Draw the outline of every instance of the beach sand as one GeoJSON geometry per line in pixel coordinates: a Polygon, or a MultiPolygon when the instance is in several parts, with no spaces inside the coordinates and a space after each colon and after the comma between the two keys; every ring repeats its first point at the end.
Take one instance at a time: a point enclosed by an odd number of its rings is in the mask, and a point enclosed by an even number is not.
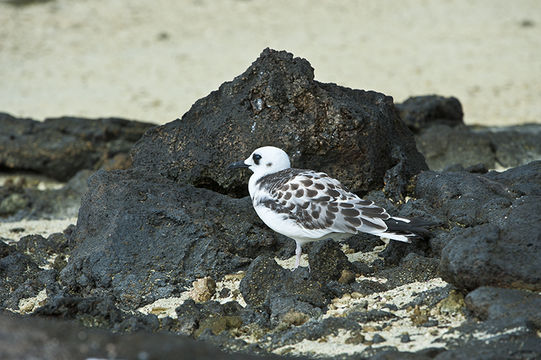
{"type": "Polygon", "coordinates": [[[394,97],[400,103],[410,96],[432,94],[457,97],[463,104],[466,124],[507,125],[541,121],[541,2],[537,0],[504,1],[500,0],[396,1],[286,1],[224,0],[158,1],[57,0],[16,7],[0,0],[0,111],[38,119],[68,115],[91,117],[115,116],[163,124],[183,115],[194,102],[243,72],[258,56],[265,47],[289,51],[310,61],[315,70],[315,79],[358,89],[375,90],[394,97]]]}

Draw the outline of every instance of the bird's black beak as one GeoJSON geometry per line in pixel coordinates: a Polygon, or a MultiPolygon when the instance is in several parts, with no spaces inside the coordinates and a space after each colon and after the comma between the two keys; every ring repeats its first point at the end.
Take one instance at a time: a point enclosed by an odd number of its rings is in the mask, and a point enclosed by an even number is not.
{"type": "Polygon", "coordinates": [[[240,161],[230,164],[227,168],[228,170],[240,168],[248,168],[250,165],[244,163],[244,161],[240,161]]]}

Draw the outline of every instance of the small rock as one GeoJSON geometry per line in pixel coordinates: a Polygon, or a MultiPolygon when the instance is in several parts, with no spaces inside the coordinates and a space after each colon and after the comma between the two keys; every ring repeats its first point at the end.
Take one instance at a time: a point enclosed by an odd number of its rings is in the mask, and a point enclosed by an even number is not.
{"type": "Polygon", "coordinates": [[[190,292],[190,296],[194,301],[199,302],[205,302],[211,299],[215,293],[216,289],[216,284],[214,280],[209,277],[204,277],[206,278],[199,279],[193,282],[193,288],[190,292]]]}
{"type": "Polygon", "coordinates": [[[331,240],[319,241],[314,243],[308,253],[308,258],[311,270],[310,275],[316,280],[327,283],[331,281],[341,279],[345,276],[350,279],[355,277],[351,270],[352,266],[347,257],[343,252],[339,243],[331,240]],[[344,271],[346,271],[351,275],[344,275],[344,271]]]}
{"type": "Polygon", "coordinates": [[[439,323],[438,320],[432,319],[430,319],[425,322],[426,323],[421,324],[421,326],[426,327],[433,327],[438,326],[439,323]]]}
{"type": "Polygon", "coordinates": [[[522,324],[531,323],[541,327],[541,295],[529,291],[514,289],[509,289],[490,287],[480,287],[467,295],[464,301],[468,309],[478,318],[482,320],[503,320],[507,323],[513,323],[522,324]]]}
{"type": "Polygon", "coordinates": [[[225,288],[225,286],[219,293],[219,297],[222,298],[226,298],[230,296],[231,294],[231,290],[229,288],[225,288]]]}
{"type": "Polygon", "coordinates": [[[375,333],[372,338],[372,342],[375,344],[381,343],[386,341],[386,339],[384,337],[377,333],[375,333]]]}
{"type": "Polygon", "coordinates": [[[455,290],[451,290],[448,297],[442,300],[436,305],[438,312],[442,315],[453,315],[457,314],[462,313],[465,306],[464,300],[464,296],[459,292],[455,290]]]}
{"type": "Polygon", "coordinates": [[[435,124],[443,124],[451,126],[455,126],[463,124],[463,112],[461,104],[457,98],[453,97],[446,97],[434,95],[422,96],[410,97],[404,102],[396,105],[402,119],[413,132],[418,132],[435,124]]]}
{"type": "Polygon", "coordinates": [[[401,334],[400,339],[401,343],[407,343],[411,341],[410,335],[406,332],[406,333],[401,334]]]}
{"type": "Polygon", "coordinates": [[[290,325],[298,326],[303,324],[307,321],[309,320],[309,316],[306,314],[292,310],[284,314],[282,318],[282,322],[283,322],[290,325]]]}
{"type": "Polygon", "coordinates": [[[354,331],[350,334],[352,335],[345,340],[345,344],[349,344],[356,345],[363,343],[366,341],[365,337],[361,332],[357,331],[354,331]]]}
{"type": "Polygon", "coordinates": [[[209,317],[205,319],[201,322],[200,326],[195,332],[195,338],[198,338],[206,329],[210,329],[213,335],[218,335],[224,331],[227,330],[239,328],[242,324],[242,319],[238,316],[219,316],[215,317],[209,317]]]}
{"type": "Polygon", "coordinates": [[[343,284],[348,284],[353,282],[354,280],[355,282],[355,275],[352,271],[346,269],[342,270],[340,278],[337,281],[343,284]]]}
{"type": "Polygon", "coordinates": [[[429,319],[428,314],[428,310],[422,309],[418,306],[417,306],[413,309],[413,313],[414,314],[410,315],[410,319],[413,324],[417,326],[423,326],[423,324],[427,323],[429,319]]]}
{"type": "Polygon", "coordinates": [[[386,303],[388,304],[384,304],[383,303],[382,308],[386,308],[392,311],[396,311],[398,310],[398,306],[394,304],[390,303],[386,303]]]}

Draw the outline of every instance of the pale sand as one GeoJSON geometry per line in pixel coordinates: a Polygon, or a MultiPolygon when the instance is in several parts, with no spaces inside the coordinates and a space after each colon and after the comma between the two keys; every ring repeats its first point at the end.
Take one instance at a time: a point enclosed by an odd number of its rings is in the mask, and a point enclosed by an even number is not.
{"type": "Polygon", "coordinates": [[[410,96],[432,93],[458,97],[464,106],[466,122],[470,124],[503,125],[541,121],[541,0],[463,0],[435,1],[402,0],[366,1],[349,0],[339,1],[283,0],[271,1],[228,0],[156,1],[62,0],[22,7],[12,7],[0,1],[0,111],[39,119],[64,115],[93,117],[114,116],[164,123],[181,116],[197,100],[244,71],[265,47],[284,49],[309,60],[319,81],[336,83],[353,88],[375,90],[393,96],[398,103],[410,96]]]}
{"type": "Polygon", "coordinates": [[[48,220],[44,219],[36,220],[25,220],[14,222],[8,222],[0,221],[0,237],[10,241],[17,241],[24,236],[37,234],[46,237],[54,233],[58,233],[63,231],[71,224],[75,225],[77,222],[77,218],[68,218],[64,219],[60,219],[48,220]]]}
{"type": "MultiPolygon", "coordinates": [[[[412,311],[407,309],[402,309],[391,311],[396,317],[387,321],[370,322],[363,324],[362,334],[367,340],[371,340],[376,333],[383,337],[385,341],[371,346],[375,348],[387,346],[394,346],[400,351],[415,351],[434,346],[444,346],[437,341],[445,333],[447,341],[457,335],[447,333],[448,328],[457,327],[465,321],[465,317],[459,313],[445,315],[439,313],[436,308],[430,309],[423,308],[430,312],[430,318],[438,320],[438,325],[430,328],[414,325],[410,319],[412,311]],[[401,343],[400,338],[403,333],[408,333],[412,341],[407,343],[401,343]],[[388,324],[382,330],[375,329],[383,323],[388,324]]],[[[368,310],[389,310],[384,305],[393,304],[400,308],[414,300],[419,293],[447,286],[446,282],[439,278],[435,278],[425,282],[416,282],[404,285],[385,292],[381,292],[355,298],[347,294],[341,298],[333,300],[334,309],[329,310],[323,317],[339,317],[344,313],[354,308],[356,304],[365,303],[368,310]]],[[[331,335],[315,340],[304,340],[296,344],[277,348],[274,352],[278,354],[332,356],[359,353],[367,348],[368,344],[349,344],[345,341],[354,334],[343,329],[336,337],[331,335]]]]}

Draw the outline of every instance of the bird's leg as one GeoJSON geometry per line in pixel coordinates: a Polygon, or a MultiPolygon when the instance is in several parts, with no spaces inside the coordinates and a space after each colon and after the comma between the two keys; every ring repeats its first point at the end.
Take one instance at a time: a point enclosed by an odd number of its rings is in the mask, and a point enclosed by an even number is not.
{"type": "Polygon", "coordinates": [[[296,260],[294,269],[298,268],[300,264],[300,262],[302,251],[302,247],[300,243],[298,242],[296,242],[296,250],[295,252],[296,256],[296,260]]]}

